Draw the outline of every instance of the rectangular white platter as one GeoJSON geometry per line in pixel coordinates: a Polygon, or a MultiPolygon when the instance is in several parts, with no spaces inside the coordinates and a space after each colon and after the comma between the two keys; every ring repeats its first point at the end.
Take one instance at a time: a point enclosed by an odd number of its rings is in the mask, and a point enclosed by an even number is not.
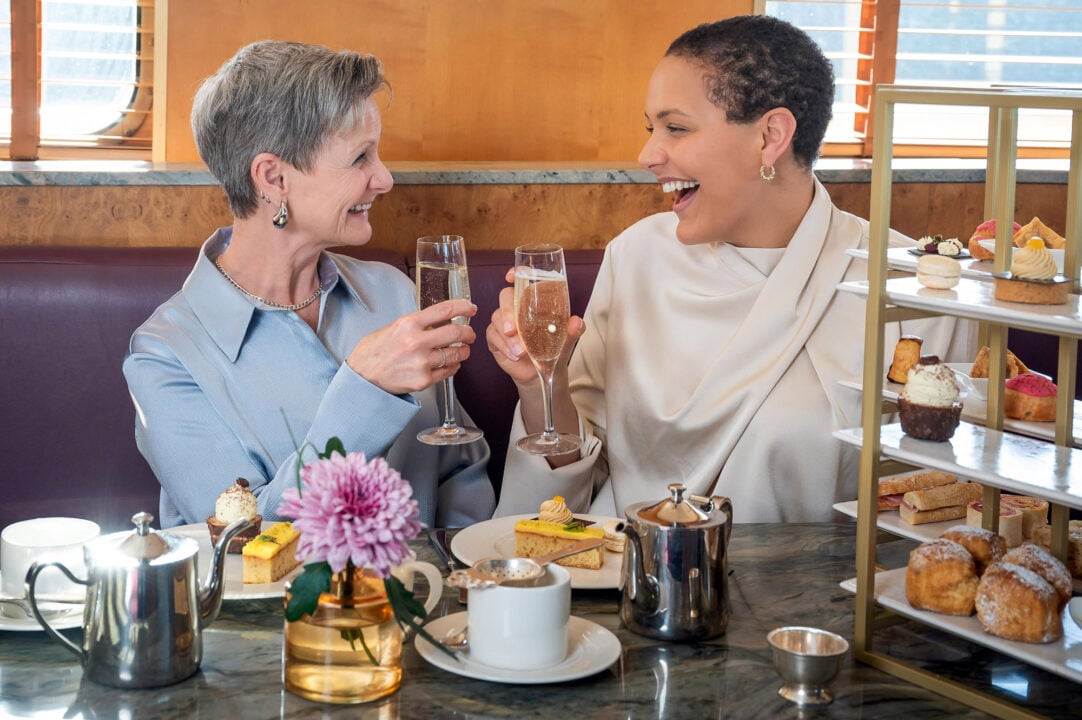
{"type": "MultiPolygon", "coordinates": [[[[935,290],[924,287],[912,276],[887,280],[884,301],[894,305],[950,314],[977,320],[987,320],[1021,328],[1082,338],[1082,314],[1079,295],[1069,293],[1067,303],[1062,305],[1032,305],[994,300],[994,283],[963,277],[956,287],[946,290],[935,290]]],[[[839,284],[837,289],[868,297],[868,281],[852,281],[839,284]]]]}
{"type": "MultiPolygon", "coordinates": [[[[920,256],[909,252],[909,248],[899,247],[892,247],[887,250],[887,264],[891,269],[915,273],[920,256]]],[[[983,278],[990,279],[993,266],[991,262],[977,260],[971,257],[957,260],[961,267],[961,273],[962,277],[983,278]]],[[[846,254],[859,259],[867,260],[870,255],[867,249],[849,249],[846,254]]]]}
{"type": "MultiPolygon", "coordinates": [[[[905,568],[878,572],[875,576],[875,599],[881,605],[905,616],[922,622],[1023,661],[1075,682],[1082,682],[1082,629],[1077,625],[1068,612],[1064,611],[1062,620],[1064,634],[1061,640],[1048,644],[1026,643],[1007,640],[985,633],[976,616],[960,617],[919,610],[910,606],[905,596],[905,568]]],[[[842,588],[856,594],[856,579],[852,578],[840,583],[842,588]]]]}
{"type": "MultiPolygon", "coordinates": [[[[881,451],[885,455],[920,466],[941,470],[1024,495],[1035,495],[1054,503],[1082,509],[1082,450],[1064,447],[1033,438],[992,430],[963,421],[949,442],[935,442],[911,438],[903,432],[899,423],[883,424],[880,434],[881,451]]],[[[863,432],[859,427],[834,431],[834,437],[857,447],[862,446],[863,432]]]]}

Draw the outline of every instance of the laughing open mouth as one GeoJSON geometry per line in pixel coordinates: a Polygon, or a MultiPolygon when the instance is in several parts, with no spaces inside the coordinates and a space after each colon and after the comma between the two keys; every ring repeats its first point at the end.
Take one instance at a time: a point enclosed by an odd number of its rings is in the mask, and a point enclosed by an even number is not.
{"type": "Polygon", "coordinates": [[[699,182],[684,180],[678,180],[676,181],[670,181],[662,183],[662,188],[665,193],[674,193],[674,206],[679,205],[699,188],[699,182]]]}

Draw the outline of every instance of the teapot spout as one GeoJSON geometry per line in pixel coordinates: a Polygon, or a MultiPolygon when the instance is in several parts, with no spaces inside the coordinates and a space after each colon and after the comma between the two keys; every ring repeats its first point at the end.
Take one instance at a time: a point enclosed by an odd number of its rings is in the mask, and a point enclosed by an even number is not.
{"type": "Polygon", "coordinates": [[[226,527],[214,548],[212,561],[205,580],[199,593],[200,619],[200,627],[207,627],[213,622],[220,610],[223,597],[225,558],[230,540],[237,534],[251,525],[247,518],[239,518],[226,527]]]}
{"type": "Polygon", "coordinates": [[[651,614],[657,610],[659,599],[657,580],[646,572],[644,561],[644,555],[640,536],[630,522],[624,530],[628,540],[625,550],[625,597],[644,613],[651,614]]]}

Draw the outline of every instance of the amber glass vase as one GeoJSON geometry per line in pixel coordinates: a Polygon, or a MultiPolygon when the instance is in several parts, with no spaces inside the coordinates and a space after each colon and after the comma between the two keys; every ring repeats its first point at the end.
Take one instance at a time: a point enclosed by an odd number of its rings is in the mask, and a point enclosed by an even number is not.
{"type": "MultiPolygon", "coordinates": [[[[403,634],[395,620],[382,580],[369,571],[349,567],[333,576],[330,591],[322,594],[316,612],[293,622],[285,621],[283,661],[283,682],[288,691],[314,701],[336,703],[364,703],[392,694],[400,687],[402,673],[401,662],[403,634]]],[[[286,604],[290,596],[287,589],[286,604]]]]}

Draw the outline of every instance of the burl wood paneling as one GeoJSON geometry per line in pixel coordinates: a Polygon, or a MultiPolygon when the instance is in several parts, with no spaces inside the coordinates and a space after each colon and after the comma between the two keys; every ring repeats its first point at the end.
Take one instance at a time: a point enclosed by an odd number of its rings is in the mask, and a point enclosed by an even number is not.
{"type": "MultiPolygon", "coordinates": [[[[399,185],[376,202],[371,212],[374,235],[370,245],[412,254],[417,236],[441,233],[462,234],[472,248],[511,248],[524,243],[550,241],[571,248],[600,248],[623,229],[648,214],[668,209],[671,201],[656,185],[614,184],[574,185],[539,184],[535,185],[399,185]]],[[[222,190],[214,186],[4,186],[0,188],[0,206],[5,214],[4,244],[148,246],[197,246],[217,227],[230,224],[231,218],[222,190]]],[[[912,237],[936,233],[968,239],[983,214],[983,184],[895,184],[892,225],[912,237]]],[[[1065,224],[1066,185],[1018,185],[1016,219],[1024,223],[1035,215],[1060,232],[1065,224]]],[[[863,217],[868,217],[869,185],[837,183],[826,186],[837,206],[863,217]]]]}
{"type": "Polygon", "coordinates": [[[649,75],[671,41],[683,31],[701,23],[753,11],[753,0],[687,0],[677,3],[642,0],[326,0],[303,4],[292,0],[176,0],[167,4],[166,91],[156,94],[156,112],[165,112],[164,150],[156,147],[156,160],[198,161],[188,124],[192,98],[201,81],[216,70],[244,44],[268,38],[319,43],[335,49],[349,48],[378,56],[393,87],[393,100],[384,113],[383,156],[390,160],[572,161],[579,160],[634,161],[643,140],[643,103],[649,75]]]}

